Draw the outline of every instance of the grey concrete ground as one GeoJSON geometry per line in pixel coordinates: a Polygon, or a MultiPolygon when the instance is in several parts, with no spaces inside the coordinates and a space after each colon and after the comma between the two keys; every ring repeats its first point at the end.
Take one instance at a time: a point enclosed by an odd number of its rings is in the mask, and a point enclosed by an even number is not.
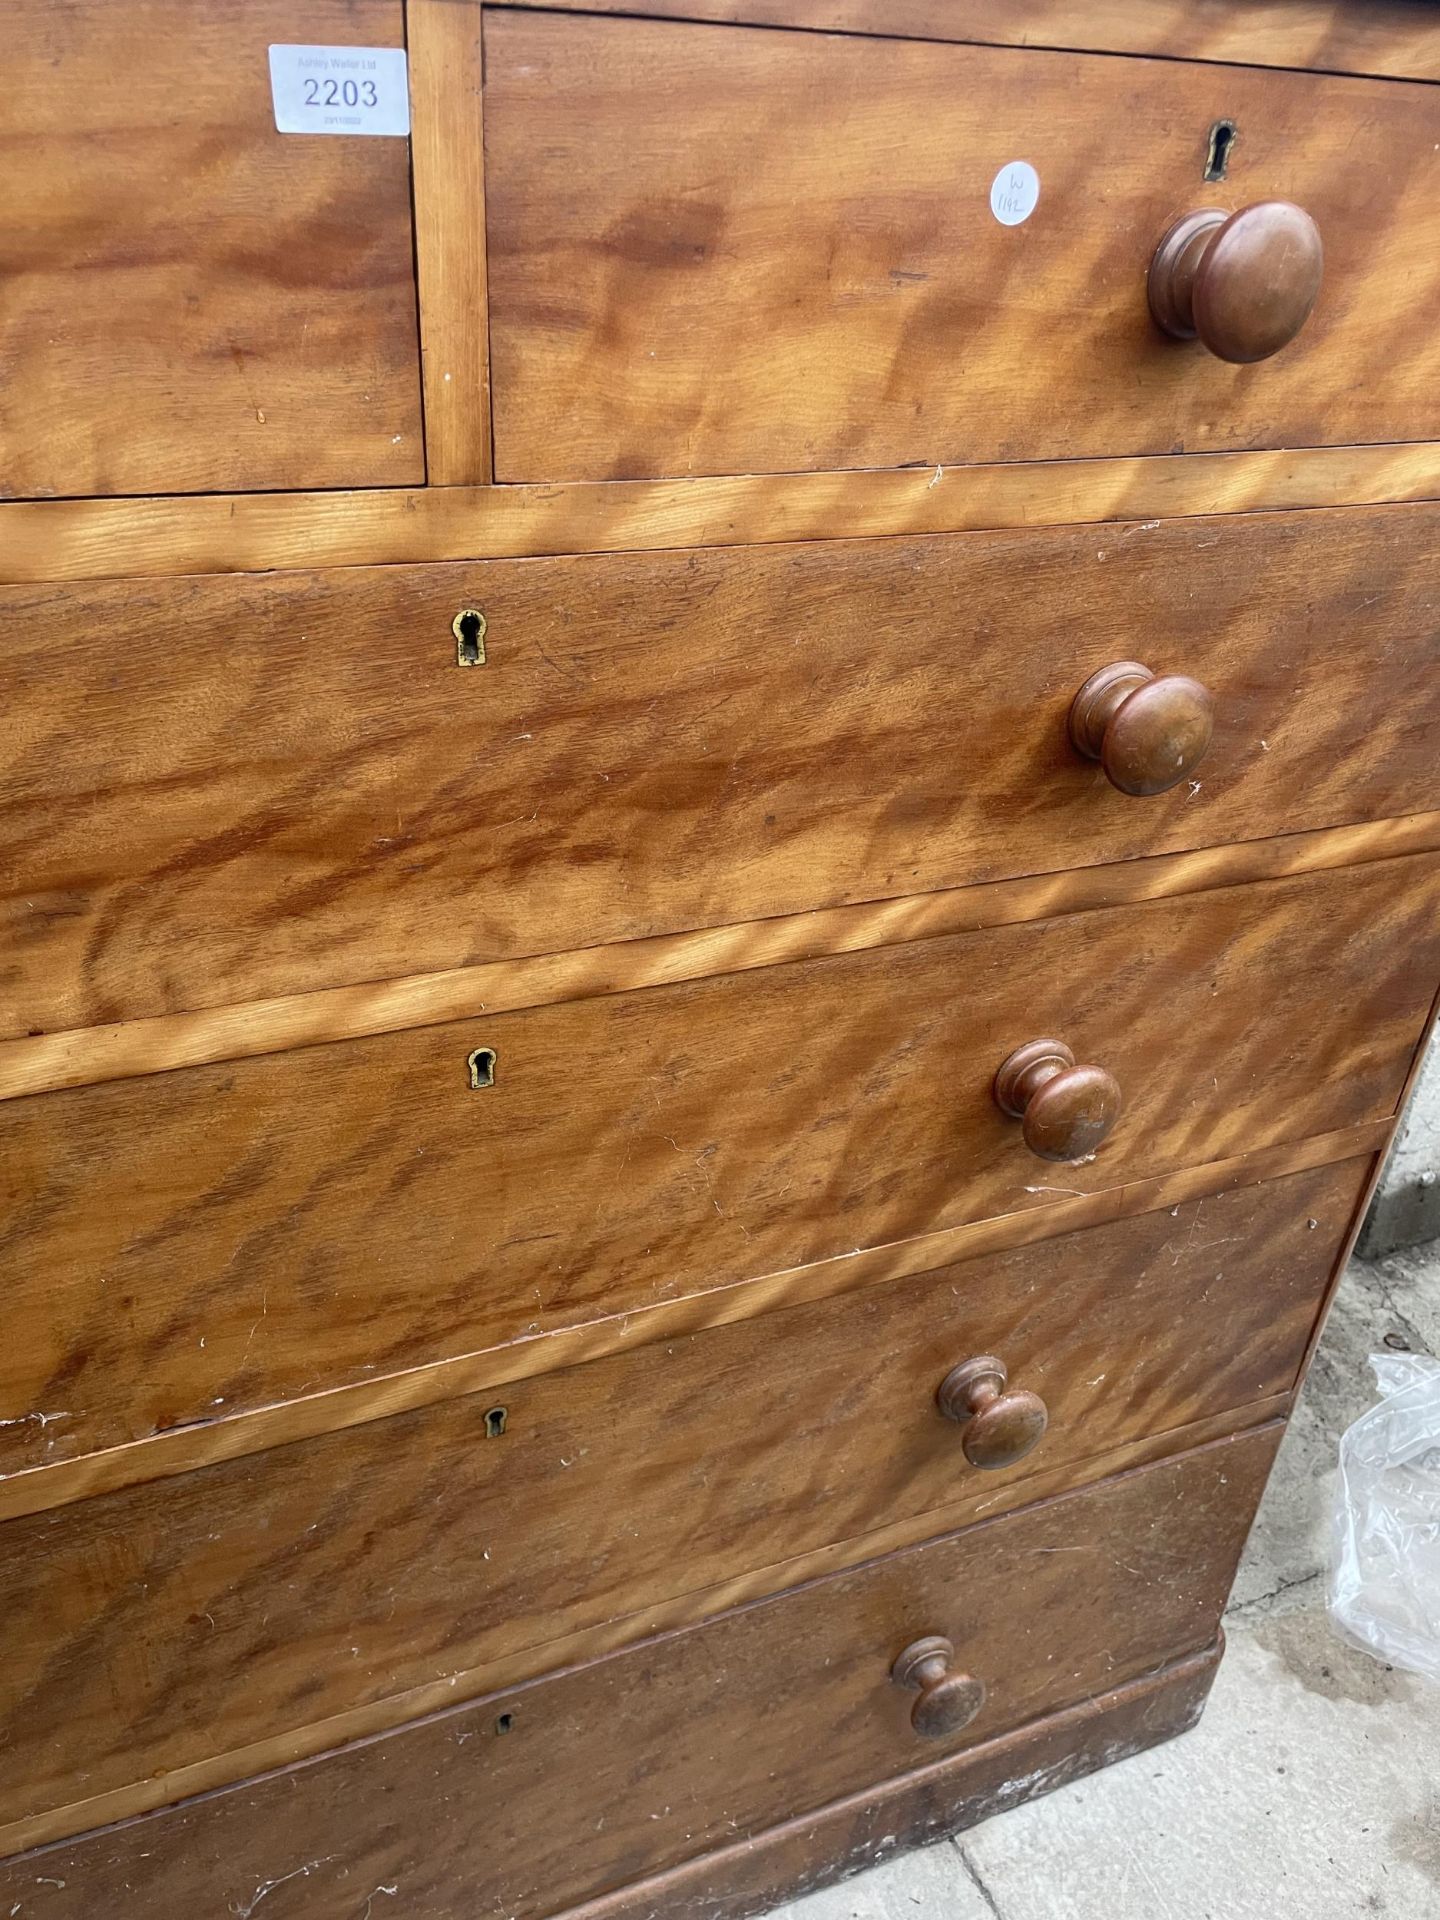
{"type": "Polygon", "coordinates": [[[1367,1258],[1379,1257],[1397,1247],[1408,1246],[1440,1236],[1440,1035],[1439,1031],[1431,1040],[1425,1061],[1397,1135],[1359,1243],[1359,1251],[1367,1258]]]}
{"type": "Polygon", "coordinates": [[[1440,1920],[1440,1686],[1385,1667],[1334,1638],[1325,1612],[1323,1571],[1338,1436],[1375,1398],[1366,1356],[1387,1341],[1440,1355],[1440,1242],[1376,1260],[1352,1262],[1278,1463],[1237,1582],[1227,1626],[1228,1651],[1205,1716],[1192,1733],[985,1824],[783,1909],[786,1920],[1147,1920],[1334,1920],[1351,1914],[1393,1920],[1440,1920]]]}

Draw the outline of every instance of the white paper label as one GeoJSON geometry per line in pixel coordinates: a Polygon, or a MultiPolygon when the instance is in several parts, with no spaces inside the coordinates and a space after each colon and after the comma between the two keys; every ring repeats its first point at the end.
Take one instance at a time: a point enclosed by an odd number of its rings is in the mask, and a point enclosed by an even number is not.
{"type": "Polygon", "coordinates": [[[995,219],[1006,226],[1022,224],[1033,212],[1038,202],[1040,187],[1039,177],[1034,167],[1026,161],[1018,160],[1006,164],[996,175],[990,190],[990,206],[995,219]]]}
{"type": "Polygon", "coordinates": [[[345,135],[408,135],[410,127],[406,54],[403,49],[291,45],[270,45],[269,62],[276,127],[282,133],[345,135]]]}

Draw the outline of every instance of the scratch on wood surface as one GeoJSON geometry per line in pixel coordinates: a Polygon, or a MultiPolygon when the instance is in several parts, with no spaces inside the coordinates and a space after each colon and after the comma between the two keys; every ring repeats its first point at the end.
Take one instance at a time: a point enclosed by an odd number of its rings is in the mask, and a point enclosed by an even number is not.
{"type": "Polygon", "coordinates": [[[297,1878],[305,1877],[339,1857],[327,1856],[315,1860],[274,1879],[263,1883],[258,1887],[248,1903],[238,1906],[229,1902],[230,1910],[240,1920],[249,1920],[261,1903],[277,1888],[297,1878]]]}

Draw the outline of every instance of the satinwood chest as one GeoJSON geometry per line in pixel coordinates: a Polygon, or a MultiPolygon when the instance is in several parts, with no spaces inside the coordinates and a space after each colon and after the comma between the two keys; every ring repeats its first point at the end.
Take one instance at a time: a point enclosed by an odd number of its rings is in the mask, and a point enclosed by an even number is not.
{"type": "Polygon", "coordinates": [[[0,662],[0,1621],[0,1910],[31,1920],[733,1920],[1185,1729],[1204,1703],[1235,1563],[1428,1025],[1440,964],[1440,14],[1408,0],[613,0],[0,0],[0,662]]]}

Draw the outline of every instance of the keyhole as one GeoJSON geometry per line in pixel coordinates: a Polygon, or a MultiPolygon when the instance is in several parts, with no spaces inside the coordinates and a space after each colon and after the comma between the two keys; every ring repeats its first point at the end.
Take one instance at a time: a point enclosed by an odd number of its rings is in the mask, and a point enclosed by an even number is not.
{"type": "Polygon", "coordinates": [[[451,626],[457,642],[457,664],[463,667],[482,665],[486,663],[485,642],[487,623],[483,613],[469,607],[456,614],[451,626]]]}
{"type": "Polygon", "coordinates": [[[510,1712],[504,1712],[497,1717],[494,1724],[496,1734],[502,1735],[508,1733],[514,1725],[514,1715],[510,1712]]]}
{"type": "Polygon", "coordinates": [[[485,1428],[487,1437],[501,1437],[506,1431],[507,1409],[503,1407],[494,1407],[485,1413],[485,1428]]]}
{"type": "Polygon", "coordinates": [[[1206,164],[1203,178],[1208,182],[1223,181],[1226,177],[1231,152],[1238,137],[1238,130],[1233,120],[1223,119],[1215,122],[1210,131],[1206,164]]]}
{"type": "Polygon", "coordinates": [[[478,1090],[494,1086],[497,1060],[495,1049],[484,1047],[476,1050],[467,1057],[471,1089],[478,1090]]]}

